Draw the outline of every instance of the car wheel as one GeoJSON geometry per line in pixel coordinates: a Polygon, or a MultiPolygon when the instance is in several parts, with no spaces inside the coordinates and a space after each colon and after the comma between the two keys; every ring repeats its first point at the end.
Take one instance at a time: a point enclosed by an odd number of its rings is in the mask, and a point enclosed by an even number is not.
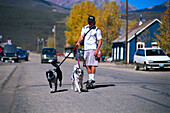
{"type": "Polygon", "coordinates": [[[136,63],[135,68],[135,70],[139,70],[139,67],[136,63]]]}
{"type": "Polygon", "coordinates": [[[144,70],[147,71],[148,71],[148,68],[146,64],[144,64],[144,70]]]}

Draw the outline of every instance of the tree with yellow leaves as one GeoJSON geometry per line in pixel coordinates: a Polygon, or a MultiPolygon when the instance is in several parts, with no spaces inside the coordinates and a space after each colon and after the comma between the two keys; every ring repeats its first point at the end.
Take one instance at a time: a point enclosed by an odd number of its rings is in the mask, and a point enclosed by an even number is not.
{"type": "Polygon", "coordinates": [[[89,15],[92,15],[96,17],[96,26],[101,30],[103,39],[102,38],[103,42],[102,50],[101,50],[103,55],[108,55],[111,53],[112,49],[111,41],[112,41],[119,36],[119,32],[121,25],[121,21],[119,18],[119,8],[114,1],[112,2],[105,2],[105,3],[102,8],[98,9],[96,7],[94,4],[95,3],[91,3],[88,1],[84,2],[81,2],[81,4],[75,4],[71,10],[70,15],[67,19],[66,25],[67,27],[67,31],[65,31],[66,39],[66,43],[70,44],[71,45],[75,45],[77,42],[81,32],[82,27],[86,25],[87,25],[87,17],[88,19],[89,15]]]}
{"type": "Polygon", "coordinates": [[[119,33],[121,25],[121,21],[119,17],[120,16],[119,13],[119,8],[114,1],[110,2],[105,2],[105,3],[102,8],[98,11],[98,15],[96,21],[97,21],[96,25],[101,29],[103,38],[102,40],[103,44],[102,49],[102,54],[107,55],[111,54],[112,50],[112,45],[110,44],[113,40],[119,36],[119,33]]]}
{"type": "Polygon", "coordinates": [[[166,12],[165,11],[164,15],[161,16],[161,20],[162,24],[160,24],[160,28],[158,29],[160,32],[160,34],[159,35],[155,33],[155,37],[156,36],[158,40],[156,40],[156,41],[161,48],[165,50],[169,55],[170,53],[170,15],[169,17],[170,13],[170,6],[168,6],[166,12]]]}
{"type": "Polygon", "coordinates": [[[137,22],[136,20],[132,20],[129,25],[128,28],[129,29],[134,26],[137,22]]]}
{"type": "MultiPolygon", "coordinates": [[[[53,48],[54,46],[54,37],[50,37],[50,35],[47,40],[47,47],[49,47],[53,48]]],[[[58,43],[56,40],[55,47],[57,47],[58,43]]]]}
{"type": "Polygon", "coordinates": [[[91,15],[96,16],[97,14],[97,9],[95,5],[93,4],[95,3],[90,3],[90,1],[85,1],[87,2],[81,2],[81,4],[75,4],[71,10],[70,15],[71,16],[67,17],[66,28],[67,26],[67,31],[65,31],[66,38],[66,42],[71,45],[75,45],[78,40],[79,36],[80,36],[82,27],[86,25],[87,25],[87,20],[89,15],[91,15]]]}

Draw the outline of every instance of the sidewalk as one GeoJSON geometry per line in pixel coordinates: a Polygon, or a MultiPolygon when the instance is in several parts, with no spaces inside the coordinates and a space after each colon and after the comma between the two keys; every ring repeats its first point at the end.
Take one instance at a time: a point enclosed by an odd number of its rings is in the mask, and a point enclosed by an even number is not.
{"type": "Polygon", "coordinates": [[[121,68],[134,69],[135,65],[134,67],[134,64],[125,64],[118,62],[99,62],[99,66],[111,67],[116,68],[121,68]]]}
{"type": "Polygon", "coordinates": [[[0,62],[0,92],[5,85],[9,79],[15,71],[17,68],[17,66],[16,65],[8,64],[7,64],[0,62]]]}

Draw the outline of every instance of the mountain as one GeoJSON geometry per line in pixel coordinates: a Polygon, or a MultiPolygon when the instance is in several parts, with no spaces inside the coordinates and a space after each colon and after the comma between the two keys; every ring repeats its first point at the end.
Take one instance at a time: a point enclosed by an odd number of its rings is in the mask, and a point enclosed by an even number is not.
{"type": "MultiPolygon", "coordinates": [[[[47,1],[58,5],[66,8],[71,9],[74,5],[75,4],[79,4],[84,1],[88,1],[86,0],[45,0],[47,1]]],[[[120,12],[123,13],[126,11],[126,3],[121,1],[122,0],[89,0],[89,1],[94,3],[95,4],[97,8],[102,7],[102,5],[105,3],[103,2],[109,1],[107,2],[115,1],[116,3],[120,8],[120,12]]],[[[137,10],[137,8],[136,7],[131,5],[132,4],[129,4],[128,9],[130,11],[137,10]]]]}
{"type": "Polygon", "coordinates": [[[131,20],[135,19],[138,20],[139,20],[140,14],[144,15],[143,16],[143,19],[146,20],[156,19],[155,18],[161,19],[161,15],[166,11],[167,7],[169,4],[169,2],[167,1],[163,3],[162,4],[147,8],[133,11],[130,11],[129,14],[128,18],[131,20]]]}
{"type": "Polygon", "coordinates": [[[51,2],[50,2],[43,0],[0,0],[0,4],[3,5],[7,6],[11,6],[23,8],[35,9],[42,10],[46,10],[59,12],[64,13],[69,13],[70,11],[71,10],[62,7],[58,5],[51,2]]]}
{"type": "Polygon", "coordinates": [[[162,4],[151,7],[138,10],[130,11],[131,12],[145,12],[154,11],[158,11],[162,12],[166,11],[168,4],[169,4],[167,0],[166,2],[162,3],[162,4]]]}
{"type": "MultiPolygon", "coordinates": [[[[17,7],[2,5],[0,3],[0,35],[2,35],[2,42],[7,42],[8,39],[11,39],[13,44],[23,48],[24,49],[28,49],[32,51],[36,51],[37,49],[37,38],[47,40],[48,36],[53,37],[54,35],[52,31],[53,26],[56,25],[56,40],[58,45],[57,47],[57,51],[62,52],[64,51],[65,41],[66,40],[64,32],[66,29],[65,23],[66,21],[66,17],[70,15],[66,13],[51,12],[53,11],[45,10],[41,10],[25,8],[17,7]]],[[[41,51],[42,46],[42,42],[40,42],[39,47],[41,51]]]]}

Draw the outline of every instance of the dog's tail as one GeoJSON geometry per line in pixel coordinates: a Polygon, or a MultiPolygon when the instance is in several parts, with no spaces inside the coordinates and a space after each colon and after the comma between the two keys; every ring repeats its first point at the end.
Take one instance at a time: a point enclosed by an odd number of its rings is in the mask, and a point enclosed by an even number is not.
{"type": "Polygon", "coordinates": [[[54,67],[59,68],[58,64],[57,64],[56,60],[53,60],[51,63],[54,67]]]}

